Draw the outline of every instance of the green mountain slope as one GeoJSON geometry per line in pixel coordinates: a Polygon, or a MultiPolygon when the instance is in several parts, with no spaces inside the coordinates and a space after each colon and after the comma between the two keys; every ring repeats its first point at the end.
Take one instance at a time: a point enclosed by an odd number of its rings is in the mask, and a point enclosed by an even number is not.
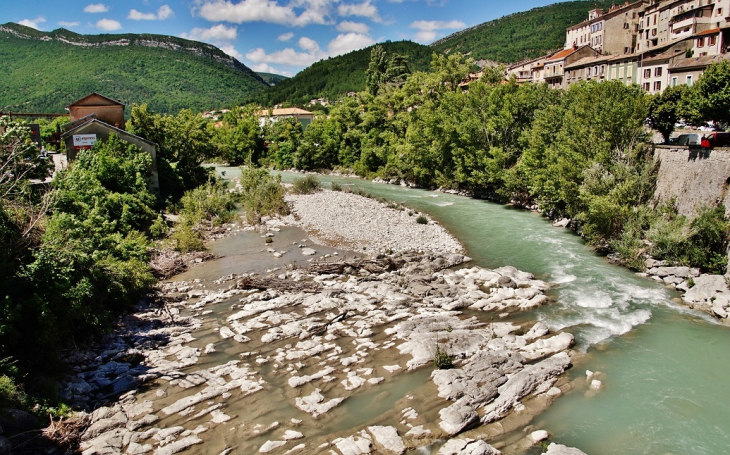
{"type": "Polygon", "coordinates": [[[183,108],[190,108],[197,111],[231,106],[247,94],[264,89],[268,86],[255,72],[212,45],[169,36],[146,34],[80,35],[61,28],[47,33],[12,23],[0,25],[0,100],[0,111],[44,112],[63,112],[66,105],[94,91],[124,102],[129,106],[133,103],[148,103],[152,110],[163,113],[174,113],[183,108]]]}
{"type": "Polygon", "coordinates": [[[256,72],[267,84],[271,85],[275,85],[289,78],[286,76],[272,73],[260,72],[256,72]]]}
{"type": "Polygon", "coordinates": [[[536,58],[550,51],[564,46],[566,28],[587,19],[589,10],[598,7],[607,10],[615,2],[605,1],[574,1],[554,4],[502,17],[453,34],[431,44],[432,49],[445,53],[459,52],[468,55],[476,60],[484,59],[505,63],[510,63],[529,58],[536,58]]]}
{"type": "MultiPolygon", "coordinates": [[[[365,75],[370,59],[371,47],[351,52],[343,55],[322,60],[303,70],[292,78],[283,81],[263,92],[257,93],[248,98],[248,101],[267,106],[283,103],[293,105],[303,105],[315,98],[335,99],[351,91],[360,91],[365,89],[365,75]]],[[[422,71],[428,69],[434,49],[410,41],[388,42],[380,43],[387,55],[399,54],[407,57],[411,71],[422,71]]]]}

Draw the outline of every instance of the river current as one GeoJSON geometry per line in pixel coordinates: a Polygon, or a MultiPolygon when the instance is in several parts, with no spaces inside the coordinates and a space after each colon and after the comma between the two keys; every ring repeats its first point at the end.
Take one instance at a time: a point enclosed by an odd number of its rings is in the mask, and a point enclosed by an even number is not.
{"type": "MultiPolygon", "coordinates": [[[[651,280],[640,277],[593,254],[580,238],[567,229],[556,228],[539,215],[484,201],[453,195],[373,183],[358,179],[326,176],[319,180],[358,188],[426,213],[437,220],[461,241],[476,265],[492,268],[509,265],[531,272],[539,278],[557,284],[551,292],[555,302],[525,316],[542,320],[554,330],[564,329],[576,335],[576,349],[584,354],[571,371],[576,387],[534,420],[534,427],[550,431],[552,441],[576,447],[590,454],[709,454],[730,453],[730,388],[726,383],[730,370],[727,348],[730,344],[730,330],[714,322],[712,318],[676,303],[678,294],[651,280]],[[590,391],[584,378],[586,370],[597,371],[604,386],[599,392],[590,391]]],[[[217,168],[227,179],[239,176],[237,168],[217,168]]],[[[291,182],[298,174],[282,173],[283,181],[291,182]]]]}

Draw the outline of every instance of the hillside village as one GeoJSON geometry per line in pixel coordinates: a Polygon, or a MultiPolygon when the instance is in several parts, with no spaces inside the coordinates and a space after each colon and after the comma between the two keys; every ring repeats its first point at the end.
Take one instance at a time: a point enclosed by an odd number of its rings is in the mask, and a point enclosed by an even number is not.
{"type": "Polygon", "coordinates": [[[567,28],[564,49],[533,59],[512,64],[507,69],[509,76],[514,75],[518,82],[545,82],[552,88],[566,88],[582,80],[618,80],[627,85],[637,84],[648,93],[661,93],[665,88],[684,84],[691,86],[710,64],[728,59],[727,46],[730,15],[730,3],[726,0],[642,0],[613,6],[607,11],[598,8],[591,10],[586,20],[567,28]]]}

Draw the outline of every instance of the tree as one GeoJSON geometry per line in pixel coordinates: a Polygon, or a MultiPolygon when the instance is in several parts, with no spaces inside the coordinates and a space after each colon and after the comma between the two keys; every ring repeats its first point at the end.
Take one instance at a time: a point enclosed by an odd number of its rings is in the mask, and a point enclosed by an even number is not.
{"type": "Polygon", "coordinates": [[[407,57],[399,54],[394,54],[389,61],[386,72],[385,79],[388,83],[397,87],[401,87],[407,78],[411,73],[407,57]]]}
{"type": "Polygon", "coordinates": [[[687,85],[679,85],[681,86],[669,87],[663,92],[655,95],[650,98],[648,106],[649,111],[648,118],[650,126],[662,135],[665,143],[669,143],[668,142],[677,122],[681,115],[683,97],[686,97],[687,85]]]}
{"type": "Polygon", "coordinates": [[[242,107],[236,106],[224,115],[221,127],[217,128],[216,133],[218,145],[222,158],[232,165],[237,166],[248,162],[257,163],[263,149],[263,139],[258,117],[253,106],[242,107]]]}
{"type": "Polygon", "coordinates": [[[372,50],[370,60],[366,74],[366,88],[373,96],[377,95],[385,79],[388,68],[388,61],[383,46],[377,45],[372,50]]]}
{"type": "Polygon", "coordinates": [[[730,61],[724,60],[708,67],[693,88],[697,95],[697,101],[700,113],[705,121],[713,121],[718,122],[724,125],[730,125],[730,61]]]}

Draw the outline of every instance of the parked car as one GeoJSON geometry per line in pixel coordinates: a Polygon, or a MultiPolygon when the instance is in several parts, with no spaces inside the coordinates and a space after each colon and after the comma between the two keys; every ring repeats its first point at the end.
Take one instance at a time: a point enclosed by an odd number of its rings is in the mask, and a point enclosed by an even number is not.
{"type": "Polygon", "coordinates": [[[702,136],[698,133],[688,133],[686,134],[680,134],[679,136],[670,139],[669,143],[673,145],[687,146],[690,145],[701,145],[702,136]]]}
{"type": "Polygon", "coordinates": [[[706,141],[707,147],[726,147],[730,146],[730,133],[726,132],[712,132],[705,135],[704,138],[706,141]]]}

